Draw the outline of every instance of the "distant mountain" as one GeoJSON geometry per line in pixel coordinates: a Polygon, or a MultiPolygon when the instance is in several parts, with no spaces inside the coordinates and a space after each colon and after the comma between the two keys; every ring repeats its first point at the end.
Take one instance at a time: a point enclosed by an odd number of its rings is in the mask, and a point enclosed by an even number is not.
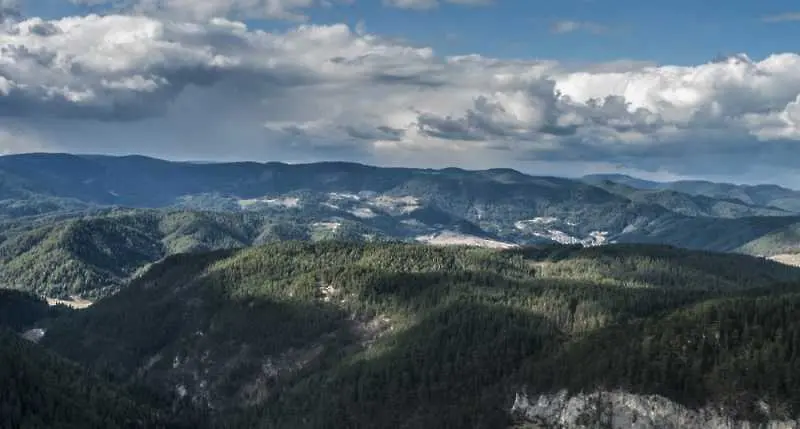
{"type": "MultiPolygon", "coordinates": [[[[747,256],[686,251],[663,246],[615,245],[587,248],[576,246],[541,246],[503,251],[399,244],[366,244],[286,242],[245,249],[171,256],[155,265],[121,292],[49,324],[41,343],[120,385],[137,384],[145,391],[205,407],[224,428],[331,428],[335,427],[508,428],[518,416],[530,424],[559,418],[560,404],[547,398],[562,391],[567,399],[600,390],[632,395],[618,407],[654,428],[667,427],[685,414],[712,410],[721,420],[763,422],[798,418],[800,392],[791,381],[800,376],[793,354],[798,350],[798,269],[747,256]]],[[[723,428],[700,419],[679,424],[688,429],[723,428]]]]}
{"type": "Polygon", "coordinates": [[[609,182],[624,185],[634,189],[645,190],[657,190],[664,189],[664,186],[668,185],[668,182],[660,182],[645,180],[622,174],[609,174],[592,174],[583,176],[583,181],[593,184],[603,184],[609,182]]]}
{"type": "MultiPolygon", "coordinates": [[[[533,244],[556,243],[592,246],[613,243],[660,243],[695,249],[746,253],[768,256],[800,249],[800,216],[786,209],[744,201],[730,196],[722,198],[658,188],[659,184],[621,177],[591,177],[584,179],[593,183],[553,177],[536,177],[505,169],[470,171],[452,168],[442,170],[385,168],[335,162],[299,165],[244,163],[212,164],[178,163],[137,156],[120,157],[32,154],[0,157],[0,215],[0,286],[61,298],[76,296],[93,299],[113,293],[149,264],[175,253],[244,247],[276,240],[412,241],[439,245],[458,244],[502,248],[533,244]]],[[[764,195],[759,201],[775,202],[764,195]]]]}
{"type": "Polygon", "coordinates": [[[763,216],[797,216],[796,212],[773,207],[748,203],[732,198],[728,199],[721,197],[711,197],[699,194],[692,194],[672,189],[655,189],[645,183],[644,188],[638,188],[622,182],[641,185],[643,181],[638,181],[634,179],[617,182],[610,180],[603,180],[595,181],[588,178],[591,183],[610,192],[627,198],[637,203],[658,205],[676,213],[694,217],[736,218],[763,216]]]}
{"type": "Polygon", "coordinates": [[[794,213],[800,213],[800,191],[793,190],[775,185],[737,185],[733,184],[686,180],[670,182],[659,182],[643,180],[624,175],[612,174],[599,174],[595,175],[584,176],[583,180],[592,184],[599,184],[603,182],[611,182],[626,185],[634,188],[646,190],[670,190],[697,196],[701,196],[733,202],[738,202],[752,206],[778,209],[794,213]]]}

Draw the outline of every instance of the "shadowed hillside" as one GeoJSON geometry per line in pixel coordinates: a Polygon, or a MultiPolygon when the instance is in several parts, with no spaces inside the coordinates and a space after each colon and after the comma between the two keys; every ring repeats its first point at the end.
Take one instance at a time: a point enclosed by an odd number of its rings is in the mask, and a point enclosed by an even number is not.
{"type": "Polygon", "coordinates": [[[147,428],[174,429],[196,427],[189,421],[184,424],[173,423],[155,409],[139,403],[127,392],[104,382],[73,363],[69,362],[47,350],[20,338],[10,331],[0,328],[0,386],[0,409],[2,413],[2,428],[48,429],[54,428],[73,429],[100,429],[147,428]]]}
{"type": "MultiPolygon", "coordinates": [[[[737,416],[749,419],[796,416],[794,390],[781,387],[769,367],[750,365],[760,357],[789,352],[795,348],[791,319],[781,318],[797,290],[798,270],[758,258],[687,251],[663,246],[614,245],[589,249],[555,246],[496,251],[487,249],[391,244],[363,244],[285,242],[247,249],[172,256],[152,267],[129,287],[83,311],[71,314],[50,325],[42,343],[117,383],[134,384],[215,410],[224,427],[328,428],[339,427],[499,427],[511,423],[510,405],[519,389],[544,393],[560,389],[625,388],[634,392],[655,393],[692,407],[714,404],[745,407],[737,416]],[[705,328],[693,323],[720,320],[713,334],[731,340],[714,349],[686,349],[669,338],[694,337],[705,328]],[[746,409],[760,398],[785,410],[765,416],[746,409]],[[576,364],[589,355],[616,344],[622,347],[587,366],[576,364]],[[660,360],[639,368],[632,359],[646,359],[654,353],[660,360]],[[722,374],[732,379],[714,392],[708,390],[722,374]],[[710,372],[707,377],[692,378],[699,370],[710,372]],[[741,356],[742,346],[756,354],[741,356]],[[616,358],[627,349],[631,359],[616,358]],[[786,333],[773,337],[773,326],[786,333]],[[534,375],[549,370],[547,379],[534,375]]],[[[795,376],[797,368],[786,366],[779,374],[795,376]]]]}

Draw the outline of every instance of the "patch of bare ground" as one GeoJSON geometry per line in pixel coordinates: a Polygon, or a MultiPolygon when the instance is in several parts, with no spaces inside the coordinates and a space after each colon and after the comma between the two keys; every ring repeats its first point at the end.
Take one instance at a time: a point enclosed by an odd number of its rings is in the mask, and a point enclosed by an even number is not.
{"type": "Polygon", "coordinates": [[[518,245],[480,237],[449,231],[444,231],[437,233],[415,237],[416,241],[430,245],[441,246],[466,246],[481,247],[497,249],[507,249],[519,247],[518,245]]]}
{"type": "Polygon", "coordinates": [[[89,300],[83,299],[77,296],[70,296],[70,299],[66,300],[54,298],[46,298],[48,304],[52,306],[57,305],[65,305],[74,309],[83,309],[87,308],[95,302],[89,300]]]}
{"type": "Polygon", "coordinates": [[[792,266],[800,267],[800,254],[781,254],[768,257],[773,261],[781,263],[792,266]]]}

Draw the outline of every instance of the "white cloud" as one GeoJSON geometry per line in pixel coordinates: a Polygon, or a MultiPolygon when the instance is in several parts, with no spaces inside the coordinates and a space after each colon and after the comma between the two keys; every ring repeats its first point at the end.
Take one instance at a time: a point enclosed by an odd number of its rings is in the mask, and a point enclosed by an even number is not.
{"type": "Polygon", "coordinates": [[[330,7],[336,4],[350,4],[355,0],[204,0],[70,0],[74,3],[88,5],[111,5],[117,9],[132,12],[174,19],[207,20],[212,18],[231,17],[239,19],[273,19],[293,21],[306,21],[303,11],[312,7],[319,6],[330,7]]]}
{"type": "Polygon", "coordinates": [[[304,25],[283,33],[256,32],[237,22],[220,19],[193,23],[142,16],[78,16],[49,22],[37,18],[0,24],[0,116],[24,129],[37,129],[39,144],[86,152],[139,153],[176,158],[233,159],[350,159],[381,164],[460,165],[472,168],[506,165],[524,168],[553,162],[584,170],[589,165],[614,165],[684,175],[704,173],[734,174],[757,163],[794,169],[800,149],[800,55],[780,53],[755,62],[743,55],[689,67],[621,62],[574,68],[553,61],[501,60],[478,56],[442,57],[429,48],[410,46],[340,25],[326,26],[304,25]]]}
{"type": "Polygon", "coordinates": [[[563,34],[584,31],[594,34],[603,34],[609,31],[609,27],[595,22],[586,21],[562,20],[554,22],[551,28],[551,32],[558,34],[563,34]]]}
{"type": "MultiPolygon", "coordinates": [[[[426,10],[435,8],[439,6],[440,0],[387,0],[383,0],[383,4],[387,6],[403,9],[422,10],[426,10]]],[[[484,6],[494,4],[496,0],[441,0],[446,3],[470,6],[484,6]]]]}

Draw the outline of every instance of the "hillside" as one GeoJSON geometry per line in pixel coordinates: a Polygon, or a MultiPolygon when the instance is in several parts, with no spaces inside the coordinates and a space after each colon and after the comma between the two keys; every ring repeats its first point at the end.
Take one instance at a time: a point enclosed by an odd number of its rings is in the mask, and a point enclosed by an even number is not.
{"type": "Polygon", "coordinates": [[[159,412],[149,406],[138,404],[131,395],[119,388],[114,387],[93,376],[75,364],[67,361],[47,350],[22,339],[10,331],[0,328],[0,386],[0,409],[2,413],[2,428],[48,429],[97,429],[150,428],[169,429],[188,428],[194,426],[174,423],[162,417],[159,412]]]}
{"type": "MultiPolygon", "coordinates": [[[[52,298],[78,297],[93,300],[115,292],[150,264],[172,254],[244,247],[282,240],[341,240],[354,242],[391,241],[421,242],[438,245],[471,245],[480,247],[511,248],[515,243],[482,232],[478,227],[465,221],[451,220],[453,227],[442,231],[432,221],[407,224],[391,217],[365,222],[356,218],[329,218],[329,214],[292,209],[268,212],[248,213],[204,212],[176,210],[111,210],[81,217],[38,223],[12,223],[0,240],[0,286],[29,291],[52,298]]],[[[681,218],[660,226],[648,225],[649,233],[632,228],[621,241],[668,244],[688,248],[769,255],[782,253],[794,248],[796,236],[788,233],[799,224],[791,217],[729,219],[681,218]],[[771,237],[785,237],[778,243],[771,237]]],[[[577,245],[593,245],[607,242],[579,241],[564,240],[577,245]]],[[[433,212],[421,209],[415,216],[422,218],[433,212]]],[[[557,222],[545,219],[537,222],[553,225],[557,222]]],[[[596,236],[596,240],[605,240],[605,236],[596,236]]]]}
{"type": "Polygon", "coordinates": [[[654,189],[646,184],[642,189],[630,185],[640,184],[632,179],[625,181],[615,182],[613,176],[609,179],[603,180],[604,176],[588,176],[585,180],[612,193],[625,197],[637,203],[658,205],[676,213],[694,217],[734,218],[764,216],[790,216],[798,214],[796,210],[787,210],[767,205],[769,200],[763,201],[763,205],[745,202],[735,198],[735,194],[728,196],[722,192],[713,197],[702,194],[693,194],[690,189],[677,190],[672,188],[654,189]]]}
{"type": "Polygon", "coordinates": [[[19,204],[48,198],[76,200],[93,207],[178,208],[203,211],[242,212],[265,212],[292,211],[316,218],[326,217],[309,226],[315,229],[333,229],[344,218],[373,227],[394,236],[418,223],[433,227],[439,232],[453,230],[473,235],[497,237],[516,242],[589,240],[598,235],[619,235],[623,229],[672,218],[673,213],[658,206],[636,204],[625,198],[575,180],[529,176],[510,170],[467,171],[453,168],[440,170],[384,168],[345,163],[327,163],[292,165],[276,163],[195,164],[170,162],[142,157],[113,157],[48,154],[30,154],[0,157],[0,171],[15,179],[0,183],[9,199],[19,204]],[[536,224],[535,219],[559,219],[560,225],[536,224]]]}
{"type": "Polygon", "coordinates": [[[344,220],[336,231],[313,231],[314,223],[300,224],[289,216],[246,213],[197,212],[178,210],[111,210],[81,217],[47,222],[11,222],[0,241],[0,285],[9,288],[20,289],[55,298],[68,298],[72,296],[95,299],[115,292],[131,278],[148,265],[172,254],[201,252],[210,250],[238,248],[281,239],[363,239],[358,233],[358,225],[344,220]]]}
{"type": "Polygon", "coordinates": [[[27,229],[6,231],[6,239],[0,242],[0,284],[54,297],[67,297],[71,295],[98,297],[114,291],[138,270],[170,253],[205,250],[211,248],[238,247],[249,244],[255,234],[248,230],[241,231],[249,224],[241,217],[195,213],[143,212],[125,212],[67,220],[27,229]]]}
{"type": "MultiPolygon", "coordinates": [[[[768,197],[757,199],[752,195],[745,201],[733,195],[711,196],[662,188],[657,183],[602,176],[580,180],[532,176],[505,169],[486,170],[382,168],[350,163],[285,164],[279,163],[202,164],[171,162],[143,157],[80,156],[60,154],[0,156],[0,286],[30,291],[53,298],[75,297],[93,300],[114,293],[150,264],[172,254],[244,247],[280,240],[404,241],[443,245],[465,244],[496,248],[559,243],[594,246],[616,243],[666,244],[690,249],[770,256],[793,252],[800,247],[800,215],[772,205],[768,197]]],[[[743,188],[752,194],[762,188],[743,188]]]]}
{"type": "Polygon", "coordinates": [[[513,423],[512,406],[516,394],[543,395],[563,390],[624,389],[634,394],[655,394],[688,407],[719,406],[733,417],[746,420],[797,418],[798,391],[783,382],[800,376],[800,368],[790,365],[774,370],[761,359],[794,355],[799,345],[793,313],[800,270],[758,258],[688,251],[662,246],[540,247],[505,250],[396,244],[365,244],[285,242],[245,249],[175,255],[153,266],[129,287],[83,311],[73,313],[48,326],[42,343],[118,383],[139,383],[213,409],[226,427],[326,428],[330,427],[415,428],[505,427],[513,423]],[[718,343],[675,343],[673,339],[704,337],[719,338],[718,343]],[[776,407],[765,415],[755,407],[760,399],[776,407]],[[636,363],[650,356],[659,356],[646,365],[636,363]],[[727,381],[712,389],[721,376],[727,381]],[[602,350],[619,346],[613,353],[602,350]]]}
{"type": "Polygon", "coordinates": [[[4,328],[17,332],[29,327],[33,327],[36,323],[44,319],[58,317],[69,310],[58,306],[50,307],[46,301],[30,293],[14,290],[0,289],[0,329],[4,328]]]}
{"type": "MultiPolygon", "coordinates": [[[[744,201],[733,194],[713,194],[678,189],[662,191],[648,188],[648,181],[627,181],[643,187],[620,186],[598,178],[581,180],[532,176],[508,169],[473,171],[451,168],[439,170],[404,168],[382,168],[350,163],[334,162],[292,165],[280,163],[231,163],[203,164],[172,162],[138,156],[117,157],[58,154],[29,154],[0,156],[0,219],[95,211],[110,207],[181,209],[199,211],[266,213],[270,216],[300,216],[298,223],[312,234],[328,233],[345,221],[357,224],[360,236],[377,232],[393,237],[420,237],[436,233],[455,233],[518,244],[550,242],[596,244],[638,241],[639,237],[659,235],[660,231],[702,233],[703,218],[754,218],[796,215],[796,210],[772,204],[778,197],[772,188],[753,187],[744,201]],[[669,229],[672,224],[680,224],[681,229],[669,229]],[[420,223],[429,231],[417,231],[420,223]],[[766,193],[757,199],[759,189],[766,193]]],[[[785,202],[792,198],[788,190],[779,196],[785,202]]],[[[736,223],[729,223],[727,233],[736,233],[736,223]]],[[[730,250],[701,245],[691,247],[713,250],[730,250]]],[[[761,236],[747,236],[749,242],[761,236]]]]}
{"type": "Polygon", "coordinates": [[[686,180],[671,182],[658,182],[639,179],[624,175],[610,174],[585,175],[584,180],[588,183],[596,184],[609,181],[638,189],[654,191],[659,190],[669,190],[695,196],[699,196],[736,202],[740,204],[773,208],[795,213],[800,212],[800,191],[769,184],[753,185],[739,185],[706,181],[686,180]]]}

